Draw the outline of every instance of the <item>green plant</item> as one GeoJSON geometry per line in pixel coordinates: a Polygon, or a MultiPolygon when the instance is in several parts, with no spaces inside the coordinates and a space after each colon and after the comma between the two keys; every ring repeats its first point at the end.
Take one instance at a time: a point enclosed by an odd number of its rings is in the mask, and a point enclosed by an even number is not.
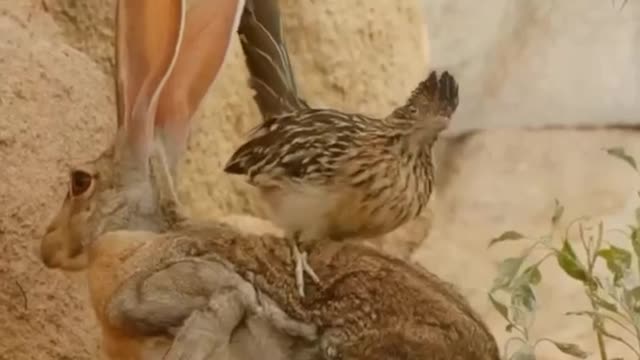
{"type": "MultiPolygon", "coordinates": [[[[510,230],[491,240],[489,246],[510,241],[528,241],[529,245],[518,256],[503,259],[498,266],[498,272],[488,296],[491,303],[507,322],[506,330],[514,334],[505,344],[504,354],[507,359],[520,360],[534,360],[536,346],[543,342],[553,343],[560,351],[578,358],[587,358],[589,354],[575,344],[559,342],[549,338],[531,339],[530,329],[535,319],[536,309],[535,287],[542,281],[541,264],[553,258],[561,270],[568,276],[581,284],[591,307],[566,313],[570,316],[585,316],[591,318],[598,346],[599,355],[602,360],[608,360],[605,339],[610,339],[627,347],[640,359],[640,285],[637,281],[640,277],[640,207],[636,211],[635,224],[629,225],[629,231],[623,231],[630,243],[632,251],[610,244],[605,238],[604,224],[600,221],[594,226],[588,225],[588,218],[584,217],[571,221],[564,229],[559,226],[565,208],[556,200],[554,213],[551,218],[551,230],[549,234],[539,237],[528,237],[516,231],[510,230]],[[577,229],[579,243],[577,252],[569,240],[570,232],[577,229]],[[598,275],[594,269],[602,262],[606,267],[608,274],[598,275]],[[520,345],[515,351],[511,350],[513,342],[520,345]],[[535,260],[534,252],[539,254],[535,260]]],[[[605,149],[608,154],[624,161],[638,173],[637,162],[621,148],[605,149]]]]}

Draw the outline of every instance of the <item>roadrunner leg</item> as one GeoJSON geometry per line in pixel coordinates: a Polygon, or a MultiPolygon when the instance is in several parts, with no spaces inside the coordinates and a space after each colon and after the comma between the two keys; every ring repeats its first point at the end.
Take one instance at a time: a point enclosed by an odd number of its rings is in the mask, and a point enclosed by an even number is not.
{"type": "Polygon", "coordinates": [[[304,274],[306,273],[312,280],[318,284],[320,283],[319,278],[311,267],[308,263],[307,258],[307,251],[300,252],[298,245],[298,241],[301,234],[297,233],[292,236],[288,237],[290,240],[290,244],[293,258],[295,262],[295,273],[296,283],[300,296],[303,297],[305,296],[304,287],[304,274]]]}

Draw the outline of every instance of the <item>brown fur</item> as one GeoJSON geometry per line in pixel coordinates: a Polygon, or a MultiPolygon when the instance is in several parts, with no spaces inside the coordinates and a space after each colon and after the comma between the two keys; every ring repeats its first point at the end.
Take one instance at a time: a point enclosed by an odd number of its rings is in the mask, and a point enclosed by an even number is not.
{"type": "MultiPolygon", "coordinates": [[[[321,287],[311,286],[306,298],[300,298],[295,291],[295,281],[289,270],[292,265],[283,238],[271,235],[242,234],[232,226],[212,221],[207,223],[186,223],[165,234],[118,232],[107,234],[96,243],[97,250],[92,248],[90,282],[100,284],[90,292],[102,324],[118,324],[117,329],[110,328],[105,336],[115,338],[145,334],[157,336],[156,329],[144,329],[137,321],[113,308],[105,310],[108,303],[142,304],[143,299],[162,297],[162,293],[130,292],[131,288],[144,289],[146,278],[178,264],[202,261],[205,268],[209,262],[222,264],[252,284],[286,313],[292,320],[318,327],[320,335],[291,358],[296,360],[318,346],[322,352],[335,351],[346,359],[367,359],[383,350],[387,353],[386,359],[392,359],[391,354],[404,354],[409,359],[498,359],[498,351],[494,339],[482,321],[453,287],[426,271],[361,245],[334,243],[312,252],[310,262],[326,280],[321,287]],[[114,283],[122,284],[120,290],[109,285],[114,283]],[[111,281],[101,282],[107,276],[111,281]]],[[[181,288],[206,296],[206,286],[201,282],[216,280],[193,275],[202,270],[194,266],[193,272],[183,273],[181,288]]],[[[180,302],[178,296],[170,301],[180,302]]]]}

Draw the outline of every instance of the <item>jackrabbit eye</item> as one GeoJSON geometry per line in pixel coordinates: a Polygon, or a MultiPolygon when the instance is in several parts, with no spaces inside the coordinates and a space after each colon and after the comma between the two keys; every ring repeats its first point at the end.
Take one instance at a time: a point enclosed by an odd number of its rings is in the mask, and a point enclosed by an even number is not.
{"type": "Polygon", "coordinates": [[[410,106],[409,109],[410,114],[415,115],[417,115],[418,111],[417,107],[413,106],[410,106]]]}
{"type": "Polygon", "coordinates": [[[84,171],[79,170],[75,170],[71,172],[71,192],[72,196],[80,196],[88,190],[92,183],[93,179],[92,175],[84,171]]]}

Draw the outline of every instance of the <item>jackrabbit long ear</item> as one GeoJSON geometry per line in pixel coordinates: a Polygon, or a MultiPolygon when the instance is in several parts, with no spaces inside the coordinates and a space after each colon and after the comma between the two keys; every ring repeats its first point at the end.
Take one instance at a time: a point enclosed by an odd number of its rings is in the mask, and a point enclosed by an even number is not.
{"type": "Polygon", "coordinates": [[[124,155],[136,161],[146,163],[150,151],[153,138],[153,126],[160,92],[174,66],[182,37],[186,7],[184,0],[118,0],[116,14],[116,48],[118,125],[123,147],[129,151],[124,155]]]}
{"type": "Polygon", "coordinates": [[[181,47],[176,64],[162,92],[158,106],[156,121],[156,128],[162,137],[166,151],[170,168],[173,173],[187,142],[190,121],[207,91],[216,78],[228,52],[232,36],[237,28],[245,0],[192,0],[187,12],[184,38],[181,47]]]}

